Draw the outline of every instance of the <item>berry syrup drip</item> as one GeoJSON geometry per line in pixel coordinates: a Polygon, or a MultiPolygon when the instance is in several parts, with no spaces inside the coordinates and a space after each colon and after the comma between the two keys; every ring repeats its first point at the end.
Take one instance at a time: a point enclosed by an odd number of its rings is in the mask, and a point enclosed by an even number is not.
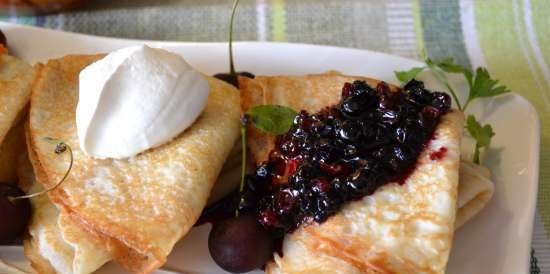
{"type": "Polygon", "coordinates": [[[336,105],[313,114],[303,111],[295,118],[292,128],[285,134],[277,137],[275,147],[271,152],[268,160],[257,167],[254,173],[247,176],[239,212],[256,216],[258,221],[276,237],[280,237],[302,225],[306,225],[315,222],[321,223],[334,214],[347,202],[359,199],[374,192],[381,186],[390,182],[403,182],[415,167],[417,158],[430,140],[442,115],[449,111],[452,101],[447,94],[427,91],[422,82],[412,80],[402,89],[392,91],[388,85],[382,82],[374,88],[362,80],[344,84],[341,101],[336,105]]]}
{"type": "Polygon", "coordinates": [[[434,160],[439,160],[443,159],[446,154],[446,153],[448,149],[445,147],[441,147],[439,150],[431,152],[430,155],[429,154],[431,160],[436,161],[434,160]]]}

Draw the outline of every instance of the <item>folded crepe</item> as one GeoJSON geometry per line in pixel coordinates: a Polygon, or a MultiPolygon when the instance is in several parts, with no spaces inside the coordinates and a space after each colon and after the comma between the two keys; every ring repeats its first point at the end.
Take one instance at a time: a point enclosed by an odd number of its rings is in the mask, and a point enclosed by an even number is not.
{"type": "MultiPolygon", "coordinates": [[[[282,256],[274,253],[274,260],[266,266],[266,273],[404,273],[444,273],[452,243],[457,202],[457,197],[460,155],[460,143],[463,125],[463,114],[456,110],[452,110],[442,117],[432,140],[420,155],[415,169],[403,185],[392,183],[382,186],[375,193],[360,200],[347,203],[339,212],[323,223],[301,227],[283,239],[282,256]],[[447,152],[444,158],[433,162],[429,156],[432,151],[437,151],[442,147],[447,147],[447,152]]],[[[298,111],[303,109],[313,114],[325,107],[338,103],[344,83],[356,80],[366,80],[370,86],[375,86],[379,81],[366,78],[345,76],[334,73],[329,74],[282,77],[258,77],[254,79],[240,78],[242,110],[245,111],[256,105],[269,104],[285,105],[298,111]]],[[[248,132],[250,149],[253,159],[258,163],[266,160],[269,152],[274,146],[273,138],[251,127],[248,132]]]]}
{"type": "MultiPolygon", "coordinates": [[[[490,172],[486,167],[472,163],[466,160],[462,160],[460,164],[457,209],[455,224],[455,229],[457,229],[480,212],[485,207],[492,197],[494,193],[494,184],[491,180],[491,176],[490,172]]],[[[240,80],[251,86],[243,87],[243,108],[248,108],[257,104],[273,104],[278,100],[289,105],[289,101],[299,99],[287,94],[296,92],[292,90],[286,90],[283,86],[268,84],[272,81],[285,81],[292,85],[297,85],[293,81],[289,80],[284,77],[275,77],[271,78],[259,77],[257,81],[264,82],[263,87],[258,87],[259,83],[254,83],[244,79],[240,80]],[[275,99],[275,97],[284,97],[284,99],[275,99]]],[[[335,92],[339,89],[338,85],[342,80],[338,83],[334,84],[330,83],[332,76],[342,76],[337,73],[329,73],[319,82],[307,84],[316,86],[314,90],[320,90],[329,87],[332,93],[321,95],[314,94],[315,91],[307,95],[314,101],[295,102],[290,104],[299,106],[304,104],[308,108],[316,109],[324,103],[336,103],[335,98],[326,98],[318,96],[334,96],[338,99],[339,93],[335,92]]],[[[272,146],[273,139],[256,131],[251,131],[249,146],[254,146],[252,155],[256,163],[261,162],[269,152],[268,148],[272,146]]],[[[224,174],[234,174],[240,172],[240,166],[227,161],[226,166],[231,167],[234,171],[227,170],[224,174]]],[[[227,177],[231,180],[223,180],[227,182],[235,182],[234,187],[238,185],[238,178],[227,177]]],[[[370,79],[360,77],[356,78],[352,77],[346,80],[361,79],[368,80],[370,79]]],[[[240,161],[240,157],[237,157],[231,161],[240,161]]],[[[376,84],[377,81],[372,81],[371,84],[376,84]]],[[[228,188],[226,183],[222,188],[228,188]]]]}
{"type": "Polygon", "coordinates": [[[33,88],[27,133],[30,159],[39,181],[46,187],[51,187],[62,177],[69,165],[68,156],[54,153],[55,146],[43,140],[47,137],[55,138],[65,142],[73,148],[74,164],[66,181],[57,189],[49,193],[50,200],[75,224],[85,232],[87,238],[98,243],[117,262],[134,273],[150,273],[163,264],[176,242],[185,235],[199,217],[224,162],[239,135],[239,93],[235,88],[214,78],[207,79],[211,90],[206,108],[194,124],[170,142],[125,160],[102,160],[90,158],[80,150],[76,134],[75,111],[77,100],[78,75],[81,70],[102,56],[67,56],[38,66],[37,80],[33,88]]]}
{"type": "MultiPolygon", "coordinates": [[[[87,274],[95,271],[110,259],[109,254],[98,242],[88,236],[87,232],[72,222],[67,214],[61,211],[52,203],[47,195],[41,195],[31,199],[32,215],[28,230],[29,236],[24,241],[24,251],[33,268],[40,274],[87,274]]],[[[23,157],[18,163],[17,173],[20,185],[30,185],[29,193],[35,193],[40,191],[44,188],[37,180],[28,157],[23,157]]]]}
{"type": "Polygon", "coordinates": [[[0,53],[0,152],[0,182],[6,183],[7,182],[15,183],[16,175],[15,169],[16,167],[14,159],[18,154],[24,143],[22,136],[22,126],[16,127],[19,121],[26,113],[25,108],[28,104],[30,96],[32,84],[34,79],[34,69],[26,63],[14,57],[0,53]]]}
{"type": "MultiPolygon", "coordinates": [[[[94,241],[88,237],[86,232],[79,227],[73,224],[66,214],[61,214],[55,205],[51,202],[47,196],[40,196],[33,199],[32,203],[33,213],[32,221],[29,227],[29,233],[30,237],[24,241],[24,246],[25,254],[29,259],[33,268],[39,273],[44,274],[85,274],[93,272],[110,260],[109,254],[100,246],[94,241]]],[[[39,191],[43,188],[38,184],[31,188],[34,191],[39,191]]]]}
{"type": "MultiPolygon", "coordinates": [[[[29,236],[24,242],[24,251],[32,266],[39,274],[85,274],[92,273],[100,268],[104,264],[113,258],[95,241],[89,239],[86,232],[72,222],[64,212],[60,212],[47,196],[40,196],[30,200],[33,210],[29,229],[29,236]]],[[[235,189],[240,181],[240,171],[241,149],[240,145],[236,145],[231,152],[209,197],[209,203],[214,203],[235,189]]],[[[37,182],[25,148],[25,155],[17,163],[17,174],[20,186],[31,187],[29,193],[39,192],[42,188],[41,184],[37,182]]]]}
{"type": "Polygon", "coordinates": [[[463,225],[475,216],[485,207],[492,197],[494,193],[494,184],[491,180],[491,176],[490,171],[486,167],[465,161],[461,161],[460,166],[459,175],[458,198],[457,205],[458,209],[456,214],[455,229],[457,229],[463,225]]]}

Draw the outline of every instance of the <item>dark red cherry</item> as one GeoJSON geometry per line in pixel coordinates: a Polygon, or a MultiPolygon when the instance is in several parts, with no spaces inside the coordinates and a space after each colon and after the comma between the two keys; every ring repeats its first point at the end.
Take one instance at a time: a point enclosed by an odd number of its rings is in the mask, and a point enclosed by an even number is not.
{"type": "Polygon", "coordinates": [[[219,223],[215,223],[212,230],[209,235],[208,246],[211,256],[218,265],[225,270],[234,273],[242,273],[261,268],[272,257],[273,249],[273,241],[267,230],[260,225],[254,217],[246,215],[241,216],[225,220],[219,223]]]}
{"type": "Polygon", "coordinates": [[[3,32],[0,29],[0,44],[4,46],[5,47],[7,47],[7,39],[3,32]]]}
{"type": "Polygon", "coordinates": [[[28,224],[31,214],[31,207],[28,199],[23,199],[14,201],[10,200],[10,197],[16,197],[24,195],[26,194],[16,186],[8,184],[0,184],[0,242],[11,242],[23,234],[28,224]]]}

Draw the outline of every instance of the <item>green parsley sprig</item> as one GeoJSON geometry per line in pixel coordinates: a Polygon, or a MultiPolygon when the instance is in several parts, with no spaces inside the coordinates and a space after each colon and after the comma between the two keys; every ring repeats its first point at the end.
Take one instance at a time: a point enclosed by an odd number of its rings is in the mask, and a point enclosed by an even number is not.
{"type": "MultiPolygon", "coordinates": [[[[455,63],[452,58],[446,58],[438,62],[434,61],[424,55],[425,66],[415,67],[405,71],[395,71],[396,78],[404,84],[415,78],[426,69],[430,70],[438,81],[446,87],[453,98],[459,110],[464,112],[472,101],[479,98],[484,98],[496,96],[510,92],[508,88],[501,84],[496,80],[492,79],[486,68],[478,68],[474,71],[463,67],[455,63]],[[447,79],[446,73],[457,73],[462,74],[468,84],[469,88],[468,97],[462,105],[455,91],[447,79]]],[[[469,115],[466,121],[465,127],[469,133],[476,141],[473,160],[474,163],[479,164],[479,159],[480,149],[489,146],[491,139],[495,134],[490,124],[482,125],[476,120],[475,116],[469,115]]]]}
{"type": "Polygon", "coordinates": [[[476,119],[473,115],[468,115],[465,126],[469,133],[476,141],[475,149],[474,151],[473,162],[479,164],[480,160],[480,149],[484,147],[489,147],[491,139],[495,134],[491,126],[488,124],[482,126],[476,119]]]}

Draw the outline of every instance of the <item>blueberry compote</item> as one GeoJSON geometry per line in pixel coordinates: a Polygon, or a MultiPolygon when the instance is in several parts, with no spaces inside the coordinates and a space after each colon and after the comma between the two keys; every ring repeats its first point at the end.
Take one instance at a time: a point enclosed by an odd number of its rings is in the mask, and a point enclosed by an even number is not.
{"type": "Polygon", "coordinates": [[[432,136],[441,116],[450,110],[451,100],[447,94],[425,90],[422,82],[413,80],[400,89],[391,89],[385,82],[372,87],[363,81],[348,82],[343,86],[341,101],[337,105],[326,108],[313,115],[303,111],[295,118],[293,126],[286,134],[277,136],[275,147],[271,152],[268,160],[257,167],[254,173],[248,176],[239,208],[240,213],[256,216],[258,221],[276,237],[292,231],[300,225],[315,222],[322,222],[335,213],[347,202],[372,194],[379,187],[389,182],[403,182],[413,169],[419,155],[432,136]]]}

